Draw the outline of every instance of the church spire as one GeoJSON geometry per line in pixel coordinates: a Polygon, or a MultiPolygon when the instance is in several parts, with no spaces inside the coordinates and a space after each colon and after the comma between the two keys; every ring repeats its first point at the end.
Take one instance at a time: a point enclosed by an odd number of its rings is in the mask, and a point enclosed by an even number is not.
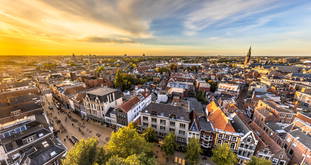
{"type": "Polygon", "coordinates": [[[249,49],[249,50],[245,58],[244,65],[249,65],[250,64],[251,52],[251,48],[252,50],[251,45],[249,49]]]}

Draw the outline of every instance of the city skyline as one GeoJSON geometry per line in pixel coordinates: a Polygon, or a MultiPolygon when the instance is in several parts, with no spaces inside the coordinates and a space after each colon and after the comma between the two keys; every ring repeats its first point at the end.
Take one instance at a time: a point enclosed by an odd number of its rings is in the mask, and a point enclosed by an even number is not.
{"type": "Polygon", "coordinates": [[[201,55],[246,56],[248,47],[252,45],[252,56],[311,56],[311,51],[307,48],[311,47],[311,32],[307,29],[311,29],[311,3],[306,0],[288,1],[274,0],[270,1],[262,0],[233,0],[229,2],[224,0],[193,1],[181,0],[172,2],[167,0],[151,1],[134,0],[104,1],[73,0],[63,1],[59,0],[51,1],[40,0],[26,1],[20,0],[16,1],[0,0],[0,55],[67,55],[78,54],[115,55],[167,55],[194,56],[201,55]]]}

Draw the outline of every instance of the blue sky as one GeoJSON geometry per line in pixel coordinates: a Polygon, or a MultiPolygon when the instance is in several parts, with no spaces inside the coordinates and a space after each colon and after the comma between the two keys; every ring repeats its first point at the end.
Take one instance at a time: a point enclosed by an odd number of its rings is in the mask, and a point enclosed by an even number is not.
{"type": "MultiPolygon", "coordinates": [[[[311,1],[307,0],[173,0],[65,0],[31,0],[27,1],[19,0],[14,1],[8,0],[0,0],[0,36],[8,39],[3,41],[19,40],[23,45],[27,44],[27,49],[37,43],[49,47],[47,54],[76,51],[83,53],[112,54],[127,54],[138,55],[144,53],[156,55],[244,55],[251,44],[255,55],[273,55],[277,56],[288,55],[311,55],[311,1]],[[77,47],[72,45],[82,45],[77,47]]],[[[0,50],[4,52],[15,52],[3,46],[0,50]]],[[[36,54],[41,53],[36,49],[30,49],[36,54]]]]}

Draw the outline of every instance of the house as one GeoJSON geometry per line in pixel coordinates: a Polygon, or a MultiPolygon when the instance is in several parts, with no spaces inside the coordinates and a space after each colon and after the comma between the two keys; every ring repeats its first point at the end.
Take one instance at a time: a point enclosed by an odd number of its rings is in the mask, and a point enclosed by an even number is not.
{"type": "Polygon", "coordinates": [[[215,102],[216,101],[212,101],[207,105],[206,110],[207,118],[209,122],[211,122],[212,125],[214,129],[214,146],[218,144],[220,144],[227,143],[234,152],[238,149],[238,146],[240,139],[239,133],[237,133],[230,122],[228,117],[225,114],[217,105],[215,102]]]}
{"type": "Polygon", "coordinates": [[[214,136],[213,131],[214,129],[211,123],[209,122],[204,114],[203,115],[195,111],[191,111],[193,112],[190,112],[191,123],[189,129],[188,135],[188,139],[193,138],[199,139],[202,149],[209,151],[213,146],[213,142],[214,136]]]}
{"type": "Polygon", "coordinates": [[[232,125],[236,131],[236,132],[240,134],[240,140],[238,144],[237,155],[239,159],[239,163],[242,164],[244,164],[249,161],[254,154],[258,143],[258,141],[255,136],[254,132],[244,123],[236,113],[232,113],[230,116],[232,125]]]}
{"type": "Polygon", "coordinates": [[[217,92],[221,93],[228,94],[236,96],[239,95],[240,91],[240,87],[241,88],[239,84],[231,83],[226,83],[222,82],[218,84],[217,92]]]}
{"type": "Polygon", "coordinates": [[[256,106],[254,111],[253,120],[259,124],[259,125],[263,125],[265,123],[269,121],[275,121],[283,123],[290,123],[294,120],[295,114],[295,112],[287,106],[271,100],[263,99],[258,101],[257,106],[256,106]]]}
{"type": "Polygon", "coordinates": [[[311,164],[311,139],[310,132],[303,132],[303,131],[299,129],[295,129],[288,133],[285,139],[285,148],[287,151],[291,159],[290,162],[290,164],[307,164],[307,165],[311,164]]]}
{"type": "Polygon", "coordinates": [[[117,124],[120,126],[125,126],[139,117],[139,113],[146,107],[151,103],[151,99],[152,95],[149,93],[143,93],[138,95],[137,95],[126,101],[117,108],[116,109],[117,124]]]}
{"type": "Polygon", "coordinates": [[[187,144],[188,135],[188,131],[190,123],[189,112],[182,107],[163,104],[151,103],[150,105],[146,107],[143,111],[140,112],[140,119],[141,127],[144,129],[148,127],[151,127],[155,129],[159,137],[162,138],[166,136],[169,132],[173,132],[176,136],[176,141],[180,143],[181,144],[187,144]]]}
{"type": "Polygon", "coordinates": [[[256,133],[256,137],[259,141],[259,142],[256,149],[255,156],[263,158],[269,160],[271,160],[273,165],[287,165],[290,159],[287,154],[286,150],[283,148],[272,139],[260,126],[255,123],[257,122],[252,121],[249,125],[252,130],[256,133]]]}
{"type": "Polygon", "coordinates": [[[122,104],[123,102],[122,97],[122,93],[118,90],[106,87],[97,87],[99,88],[92,89],[86,92],[86,96],[83,100],[84,106],[85,107],[84,112],[81,112],[87,117],[100,122],[104,122],[105,118],[105,114],[107,113],[110,108],[116,108],[122,104]]]}

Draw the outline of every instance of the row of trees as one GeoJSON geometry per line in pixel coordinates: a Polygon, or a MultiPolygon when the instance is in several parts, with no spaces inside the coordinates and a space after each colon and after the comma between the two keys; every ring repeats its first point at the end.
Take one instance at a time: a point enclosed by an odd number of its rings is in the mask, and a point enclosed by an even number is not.
{"type": "MultiPolygon", "coordinates": [[[[155,165],[156,161],[155,156],[153,152],[154,142],[158,142],[157,135],[153,128],[148,128],[141,134],[139,134],[133,124],[131,124],[127,127],[120,128],[117,132],[112,133],[110,141],[104,146],[100,146],[98,140],[95,138],[83,139],[74,146],[67,154],[65,158],[62,162],[63,165],[142,165],[140,164],[149,165],[155,165]]],[[[201,149],[198,139],[190,139],[188,146],[187,145],[186,160],[191,164],[197,164],[199,160],[201,149]]],[[[176,138],[173,133],[169,133],[164,139],[161,143],[161,148],[165,153],[169,157],[173,155],[178,146],[175,140],[176,138]]]]}
{"type": "MultiPolygon", "coordinates": [[[[79,142],[70,150],[62,161],[62,165],[143,165],[156,165],[156,159],[153,150],[155,142],[158,142],[157,135],[153,128],[148,128],[140,135],[132,123],[127,127],[120,128],[117,132],[112,133],[110,140],[106,145],[100,147],[98,140],[95,138],[91,138],[84,140],[83,139],[79,142]]],[[[213,150],[212,160],[217,164],[222,165],[235,165],[238,161],[236,154],[232,152],[228,144],[223,144],[221,145],[217,145],[213,150]]],[[[190,138],[186,150],[185,157],[187,162],[192,165],[195,165],[199,163],[200,157],[202,150],[198,139],[190,138]]],[[[161,146],[161,150],[167,155],[167,158],[171,158],[174,154],[179,145],[175,142],[176,138],[174,133],[170,133],[160,142],[161,146]]],[[[252,158],[248,165],[272,165],[271,161],[255,157],[252,158]]]]}

